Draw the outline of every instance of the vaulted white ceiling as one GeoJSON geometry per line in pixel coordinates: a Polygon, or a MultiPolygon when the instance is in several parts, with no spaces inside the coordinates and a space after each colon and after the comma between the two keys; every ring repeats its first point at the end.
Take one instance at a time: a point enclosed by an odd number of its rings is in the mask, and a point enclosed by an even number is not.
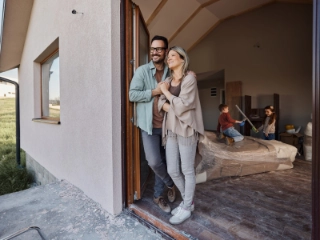
{"type": "Polygon", "coordinates": [[[170,46],[178,45],[188,50],[192,49],[198,43],[208,34],[223,21],[228,19],[265,6],[277,2],[285,2],[297,4],[312,4],[312,0],[133,0],[134,3],[140,7],[141,11],[149,30],[151,39],[155,35],[162,35],[168,38],[170,46]]]}

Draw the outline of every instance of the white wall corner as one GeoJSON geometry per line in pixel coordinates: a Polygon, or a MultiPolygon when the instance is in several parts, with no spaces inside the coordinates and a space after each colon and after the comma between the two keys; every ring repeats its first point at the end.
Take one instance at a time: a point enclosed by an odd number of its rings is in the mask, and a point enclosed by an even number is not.
{"type": "Polygon", "coordinates": [[[111,109],[112,127],[112,148],[113,184],[113,206],[112,213],[118,215],[122,210],[123,205],[122,192],[122,156],[121,133],[121,65],[121,55],[120,51],[121,47],[120,36],[120,0],[114,1],[109,1],[109,10],[110,8],[109,20],[111,28],[110,30],[111,32],[110,36],[111,40],[109,47],[110,47],[110,53],[108,61],[109,61],[111,71],[110,72],[111,85],[110,87],[111,91],[110,93],[112,105],[111,109]]]}

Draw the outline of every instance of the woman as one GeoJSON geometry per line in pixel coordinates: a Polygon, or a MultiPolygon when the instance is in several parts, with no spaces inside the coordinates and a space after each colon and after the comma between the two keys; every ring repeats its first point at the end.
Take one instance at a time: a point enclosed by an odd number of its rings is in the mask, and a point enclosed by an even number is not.
{"type": "Polygon", "coordinates": [[[201,108],[198,92],[196,77],[192,74],[187,74],[189,60],[185,51],[180,47],[171,47],[167,57],[167,63],[171,73],[171,77],[167,78],[160,86],[163,95],[161,95],[158,103],[159,111],[163,110],[165,114],[162,127],[164,142],[166,149],[166,157],[168,173],[181,193],[183,200],[180,205],[171,212],[173,216],[169,220],[171,224],[180,224],[191,216],[191,212],[194,208],[193,199],[196,184],[195,177],[194,166],[197,144],[199,136],[203,136],[204,131],[201,108]]]}

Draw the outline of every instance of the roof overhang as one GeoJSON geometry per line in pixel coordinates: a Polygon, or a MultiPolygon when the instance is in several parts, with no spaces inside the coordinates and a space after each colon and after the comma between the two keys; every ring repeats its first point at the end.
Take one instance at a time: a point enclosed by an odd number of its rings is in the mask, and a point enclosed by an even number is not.
{"type": "Polygon", "coordinates": [[[0,72],[2,72],[18,67],[20,63],[25,41],[34,0],[11,0],[7,1],[4,1],[4,8],[2,32],[1,40],[0,61],[0,72]]]}

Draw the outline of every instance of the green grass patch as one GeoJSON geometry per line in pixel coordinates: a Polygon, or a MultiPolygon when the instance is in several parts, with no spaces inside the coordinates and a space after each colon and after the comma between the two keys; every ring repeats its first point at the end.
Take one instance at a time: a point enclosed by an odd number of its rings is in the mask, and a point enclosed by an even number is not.
{"type": "Polygon", "coordinates": [[[26,189],[29,187],[33,180],[31,174],[28,173],[25,167],[25,152],[22,150],[20,150],[21,158],[21,166],[24,168],[18,168],[16,161],[16,139],[15,132],[16,134],[15,125],[15,98],[0,98],[0,195],[14,192],[26,189]]]}
{"type": "Polygon", "coordinates": [[[49,108],[49,116],[53,118],[60,118],[60,109],[49,108]]]}

